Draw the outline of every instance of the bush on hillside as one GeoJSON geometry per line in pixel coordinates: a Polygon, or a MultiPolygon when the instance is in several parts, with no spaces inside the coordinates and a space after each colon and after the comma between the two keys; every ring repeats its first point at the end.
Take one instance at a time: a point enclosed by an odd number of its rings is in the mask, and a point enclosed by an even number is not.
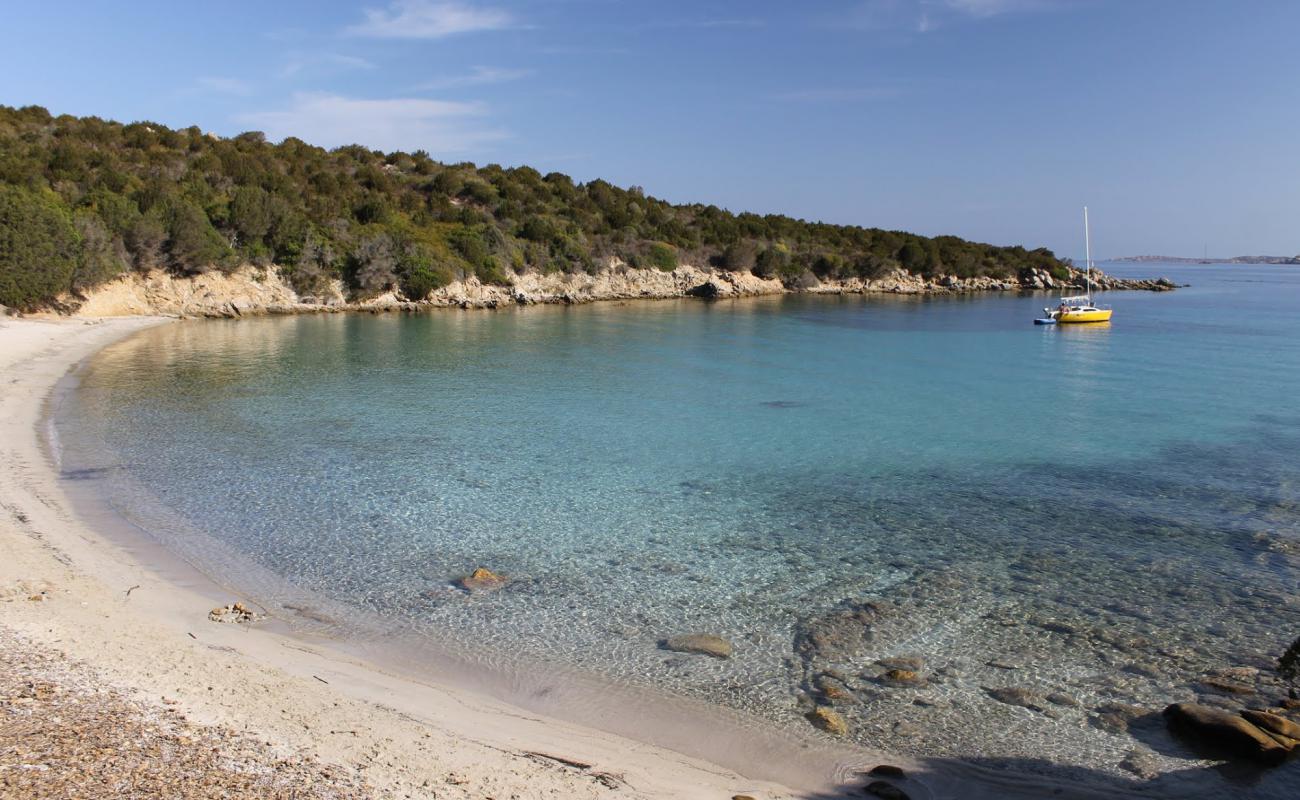
{"type": "Polygon", "coordinates": [[[36,191],[15,186],[0,186],[0,304],[26,310],[50,301],[59,294],[70,289],[79,262],[80,241],[70,215],[57,196],[48,190],[36,191]]]}

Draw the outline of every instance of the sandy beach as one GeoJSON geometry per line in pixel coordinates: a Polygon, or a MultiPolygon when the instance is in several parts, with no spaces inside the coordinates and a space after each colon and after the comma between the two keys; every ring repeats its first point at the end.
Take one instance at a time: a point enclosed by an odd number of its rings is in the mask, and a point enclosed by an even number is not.
{"type": "MultiPolygon", "coordinates": [[[[399,678],[348,657],[264,630],[208,621],[209,609],[239,598],[211,596],[211,588],[170,583],[131,553],[105,539],[75,513],[61,490],[40,431],[44,404],[58,381],[79,361],[122,336],[169,320],[139,317],[114,319],[29,319],[0,321],[0,507],[0,541],[6,556],[0,563],[0,626],[8,652],[27,654],[5,661],[6,712],[47,716],[51,724],[11,730],[41,731],[50,746],[26,750],[13,741],[0,742],[0,774],[18,796],[63,796],[79,775],[109,774],[145,763],[158,772],[157,752],[170,753],[153,794],[184,786],[192,796],[337,796],[495,798],[566,797],[782,798],[805,795],[666,750],[528,713],[481,695],[399,678]],[[167,740],[160,744],[139,740],[133,748],[68,748],[68,742],[94,740],[90,733],[61,735],[57,726],[68,718],[54,699],[71,693],[106,704],[90,728],[142,726],[167,740]],[[248,772],[250,763],[270,775],[283,770],[288,777],[279,783],[228,783],[199,771],[248,772]],[[231,749],[230,759],[189,760],[185,753],[214,744],[231,749]],[[148,720],[166,717],[168,727],[160,733],[148,720]],[[302,795],[303,785],[314,785],[316,794],[302,795]]],[[[148,782],[135,785],[139,796],[151,796],[148,782]]]]}

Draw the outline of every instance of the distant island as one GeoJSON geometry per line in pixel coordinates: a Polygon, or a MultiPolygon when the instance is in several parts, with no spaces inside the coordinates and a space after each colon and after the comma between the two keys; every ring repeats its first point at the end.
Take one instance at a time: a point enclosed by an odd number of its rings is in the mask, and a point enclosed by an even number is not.
{"type": "Polygon", "coordinates": [[[1153,255],[1139,255],[1110,259],[1114,262],[1160,262],[1183,263],[1263,264],[1286,265],[1300,265],[1300,255],[1290,257],[1258,255],[1254,256],[1239,256],[1228,258],[1196,258],[1153,255]]]}

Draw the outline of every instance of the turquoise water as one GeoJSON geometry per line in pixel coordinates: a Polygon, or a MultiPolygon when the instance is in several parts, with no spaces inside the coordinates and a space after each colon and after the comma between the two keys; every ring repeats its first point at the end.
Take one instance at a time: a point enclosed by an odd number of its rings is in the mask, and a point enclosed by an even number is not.
{"type": "MultiPolygon", "coordinates": [[[[166,547],[274,606],[296,591],[336,616],[383,621],[387,634],[474,653],[500,669],[575,669],[724,704],[794,730],[830,680],[843,682],[851,697],[836,701],[858,741],[887,749],[1021,769],[1029,758],[1050,758],[1088,778],[1138,781],[1118,765],[1136,749],[1165,772],[1201,765],[1147,723],[1115,731],[1103,715],[1109,702],[1158,709],[1175,700],[1217,697],[1198,681],[1222,668],[1264,668],[1247,703],[1263,705],[1281,695],[1266,669],[1300,630],[1300,339],[1295,332],[1300,271],[1283,267],[1135,265],[1132,274],[1165,274],[1193,285],[1172,293],[1111,293],[1116,322],[1103,327],[1032,327],[1048,296],[764,298],[730,302],[678,301],[407,315],[308,316],[163,325],[108,348],[84,367],[56,419],[66,477],[94,484],[166,547]],[[736,645],[730,661],[665,652],[659,641],[689,631],[723,635],[736,645]],[[887,685],[879,658],[921,656],[923,687],[887,685]],[[512,578],[504,590],[467,597],[452,582],[480,565],[512,578]],[[1034,709],[998,701],[987,691],[1011,686],[1035,693],[1034,709]],[[1072,695],[1079,707],[1042,701],[1051,691],[1072,695]],[[845,614],[876,604],[845,628],[845,614]]],[[[1258,797],[1289,796],[1291,766],[1250,788],[1258,797]]]]}

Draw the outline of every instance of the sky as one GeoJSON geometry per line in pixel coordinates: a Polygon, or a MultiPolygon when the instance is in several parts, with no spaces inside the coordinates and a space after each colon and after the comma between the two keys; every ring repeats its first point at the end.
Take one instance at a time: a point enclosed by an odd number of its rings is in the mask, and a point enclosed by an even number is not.
{"type": "Polygon", "coordinates": [[[1,1],[0,105],[42,105],[53,112],[201,127],[225,136],[258,129],[276,141],[291,135],[328,148],[356,142],[382,151],[423,149],[440,161],[522,165],[638,187],[670,201],[711,203],[725,208],[1051,249],[1066,256],[1082,256],[1082,206],[1090,206],[1095,256],[1300,254],[1300,2],[1293,0],[857,0],[641,2],[630,0],[340,0],[200,3],[1,1]]]}

